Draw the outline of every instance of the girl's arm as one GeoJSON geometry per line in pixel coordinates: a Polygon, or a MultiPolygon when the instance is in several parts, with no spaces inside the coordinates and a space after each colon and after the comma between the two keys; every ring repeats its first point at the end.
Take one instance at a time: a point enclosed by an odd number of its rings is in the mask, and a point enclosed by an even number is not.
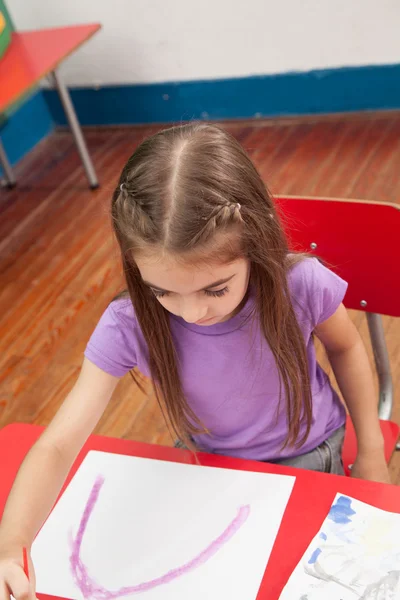
{"type": "Polygon", "coordinates": [[[357,330],[350,318],[344,306],[340,305],[335,314],[326,321],[316,327],[315,333],[325,347],[339,387],[347,406],[355,428],[358,445],[358,454],[352,469],[352,476],[386,483],[390,482],[389,474],[384,454],[384,442],[379,423],[377,402],[373,377],[365,347],[357,330]]]}
{"type": "Polygon", "coordinates": [[[34,584],[30,588],[22,570],[22,547],[30,548],[35,536],[50,512],[54,504],[71,467],[77,455],[99,420],[107,405],[118,382],[118,378],[108,375],[85,358],[80,375],[75,385],[51,423],[40,438],[28,453],[21,466],[8,499],[0,526],[0,599],[8,598],[8,594],[3,591],[8,587],[16,599],[34,598],[34,584]]]}

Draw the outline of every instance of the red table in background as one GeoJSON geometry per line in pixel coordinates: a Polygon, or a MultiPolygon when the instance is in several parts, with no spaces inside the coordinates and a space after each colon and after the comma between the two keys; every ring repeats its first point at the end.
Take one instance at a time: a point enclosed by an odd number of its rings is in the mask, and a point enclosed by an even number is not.
{"type": "MultiPolygon", "coordinates": [[[[389,511],[400,513],[400,487],[384,485],[331,475],[316,473],[273,465],[213,455],[199,454],[200,463],[205,466],[261,472],[283,474],[296,476],[296,482],[258,595],[256,600],[277,600],[290,575],[324,520],[337,493],[347,494],[357,499],[389,511]]],[[[43,429],[37,426],[22,424],[12,424],[0,431],[0,515],[19,465],[27,452],[40,435],[43,429]]],[[[89,450],[95,450],[182,463],[195,463],[190,452],[171,448],[111,438],[92,436],[82,450],[68,478],[68,483],[89,450]]],[[[39,594],[39,598],[46,600],[50,597],[39,594]]]]}
{"type": "MultiPolygon", "coordinates": [[[[76,143],[91,187],[94,188],[98,186],[97,178],[82,133],[80,126],[67,89],[56,70],[60,63],[96,33],[100,28],[101,24],[91,24],[22,32],[13,32],[11,42],[4,55],[0,60],[0,114],[6,112],[33,90],[46,75],[51,77],[57,89],[76,143]]],[[[0,141],[0,163],[4,171],[7,183],[11,185],[15,184],[15,179],[0,141]]]]}

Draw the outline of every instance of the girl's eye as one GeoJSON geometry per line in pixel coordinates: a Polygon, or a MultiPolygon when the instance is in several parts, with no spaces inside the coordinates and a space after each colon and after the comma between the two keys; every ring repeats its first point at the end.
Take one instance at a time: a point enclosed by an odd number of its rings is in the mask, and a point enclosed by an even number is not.
{"type": "Polygon", "coordinates": [[[206,295],[214,297],[221,297],[225,295],[229,290],[228,291],[228,287],[222,288],[224,289],[214,291],[206,290],[205,291],[206,295]]]}
{"type": "Polygon", "coordinates": [[[168,295],[168,292],[154,289],[151,289],[152,293],[158,298],[161,298],[168,295]]]}
{"type": "MultiPolygon", "coordinates": [[[[221,297],[225,295],[228,291],[228,287],[222,288],[224,289],[213,291],[209,290],[205,290],[205,294],[212,297],[221,297]]],[[[169,292],[155,289],[151,288],[151,290],[155,297],[160,298],[165,297],[169,295],[169,292]]]]}

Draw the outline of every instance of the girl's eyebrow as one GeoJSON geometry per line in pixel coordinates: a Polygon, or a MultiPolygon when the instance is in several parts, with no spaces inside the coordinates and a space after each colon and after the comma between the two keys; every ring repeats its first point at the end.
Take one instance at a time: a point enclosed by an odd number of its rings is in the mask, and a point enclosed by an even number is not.
{"type": "MultiPolygon", "coordinates": [[[[219,280],[208,285],[201,289],[194,293],[207,290],[229,282],[236,274],[233,274],[233,275],[227,278],[219,280]]],[[[161,292],[168,293],[174,293],[172,292],[164,289],[152,284],[152,283],[143,280],[143,283],[153,289],[161,292]]]]}

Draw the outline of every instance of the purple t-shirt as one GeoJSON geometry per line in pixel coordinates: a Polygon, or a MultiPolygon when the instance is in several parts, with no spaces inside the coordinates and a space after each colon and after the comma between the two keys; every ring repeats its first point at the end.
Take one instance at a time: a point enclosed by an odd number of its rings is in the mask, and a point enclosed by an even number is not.
{"type": "MultiPolygon", "coordinates": [[[[170,323],[179,358],[184,393],[192,409],[210,433],[194,437],[198,446],[207,451],[257,460],[271,460],[303,454],[317,447],[345,422],[345,410],[322,368],[317,363],[312,334],[314,328],[334,314],[344,297],[347,287],[346,283],[314,258],[306,258],[292,268],[289,274],[289,285],[294,309],[306,343],[313,403],[313,415],[311,431],[305,444],[299,449],[288,447],[281,449],[287,435],[287,423],[284,397],[278,415],[279,381],[277,369],[270,349],[258,326],[249,317],[255,304],[251,296],[241,311],[228,321],[209,326],[191,324],[171,314],[170,323]]],[[[86,348],[85,356],[101,369],[119,378],[136,366],[145,375],[150,376],[147,354],[147,347],[135,315],[130,299],[121,299],[110,304],[101,318],[86,348]]]]}

